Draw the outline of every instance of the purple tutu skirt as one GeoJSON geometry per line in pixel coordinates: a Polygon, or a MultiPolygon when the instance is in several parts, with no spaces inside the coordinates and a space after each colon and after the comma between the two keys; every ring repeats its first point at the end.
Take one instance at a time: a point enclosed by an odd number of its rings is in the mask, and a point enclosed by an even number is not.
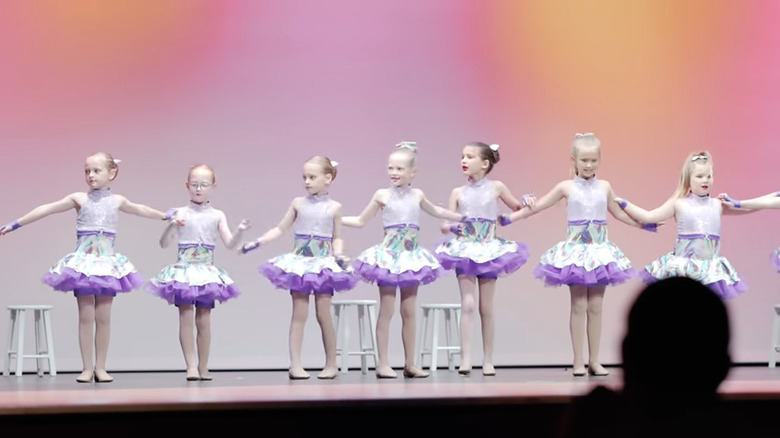
{"type": "Polygon", "coordinates": [[[527,263],[529,256],[529,250],[527,244],[508,241],[497,237],[494,241],[500,241],[501,250],[496,252],[489,252],[490,247],[498,245],[479,246],[487,242],[458,242],[453,244],[465,250],[458,252],[450,252],[446,250],[447,243],[437,249],[436,256],[442,267],[447,270],[454,270],[459,275],[487,276],[495,278],[514,272],[527,263]]]}
{"type": "Polygon", "coordinates": [[[633,267],[625,268],[621,268],[617,263],[613,262],[606,265],[596,267],[595,269],[589,270],[573,264],[561,267],[548,264],[538,264],[533,271],[535,277],[543,280],[545,285],[549,286],[576,285],[583,285],[587,286],[598,285],[610,285],[621,284],[632,278],[636,277],[636,271],[633,267]]]}
{"type": "Polygon", "coordinates": [[[719,254],[720,240],[707,238],[677,238],[674,251],[663,255],[648,265],[640,272],[640,276],[645,283],[651,283],[657,280],[673,277],[687,277],[695,280],[709,287],[723,299],[733,298],[745,292],[748,288],[747,284],[741,279],[736,270],[727,259],[719,254]]]}
{"type": "Polygon", "coordinates": [[[112,234],[92,234],[78,236],[77,249],[64,257],[52,266],[42,279],[44,283],[59,291],[73,291],[75,296],[84,295],[95,295],[114,296],[118,293],[128,292],[138,288],[144,284],[144,280],[125,256],[114,251],[112,234]]]}
{"type": "Polygon", "coordinates": [[[272,259],[259,267],[260,273],[266,277],[276,288],[288,290],[295,292],[316,293],[328,293],[341,292],[353,289],[359,280],[352,269],[345,270],[340,267],[333,256],[320,256],[314,257],[302,256],[289,253],[272,259]]]}
{"type": "Polygon", "coordinates": [[[215,301],[224,302],[240,295],[240,291],[234,286],[234,282],[225,270],[213,264],[213,245],[203,245],[183,244],[179,247],[177,263],[164,267],[146,286],[147,291],[166,300],[171,304],[195,304],[212,306],[215,301]]]}

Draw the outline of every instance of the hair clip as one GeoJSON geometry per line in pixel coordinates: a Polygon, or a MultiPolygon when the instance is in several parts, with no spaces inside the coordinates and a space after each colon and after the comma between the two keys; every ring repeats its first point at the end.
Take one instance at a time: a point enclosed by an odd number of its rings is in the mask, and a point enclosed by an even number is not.
{"type": "Polygon", "coordinates": [[[489,147],[491,150],[495,152],[498,151],[499,147],[499,145],[497,144],[491,144],[489,147]]]}
{"type": "Polygon", "coordinates": [[[396,148],[405,148],[416,152],[416,142],[408,141],[402,141],[402,142],[395,144],[396,148]]]}
{"type": "Polygon", "coordinates": [[[708,156],[699,154],[692,157],[691,160],[692,161],[694,162],[698,160],[708,160],[708,156]]]}
{"type": "Polygon", "coordinates": [[[339,163],[338,162],[334,160],[330,160],[331,166],[334,168],[338,167],[339,163]]]}
{"type": "Polygon", "coordinates": [[[595,135],[591,132],[587,132],[589,133],[577,133],[575,134],[575,138],[591,137],[595,135]]]}
{"type": "Polygon", "coordinates": [[[117,164],[121,163],[122,160],[114,158],[113,161],[116,165],[117,164]]]}

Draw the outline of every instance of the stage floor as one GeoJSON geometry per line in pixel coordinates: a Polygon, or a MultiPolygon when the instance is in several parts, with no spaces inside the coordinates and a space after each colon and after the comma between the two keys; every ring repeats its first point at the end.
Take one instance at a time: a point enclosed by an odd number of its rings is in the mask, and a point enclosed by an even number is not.
{"type": "MultiPolygon", "coordinates": [[[[495,377],[482,376],[480,369],[474,369],[470,376],[461,376],[457,372],[441,369],[429,378],[411,379],[400,376],[396,379],[377,379],[371,369],[365,376],[357,369],[339,375],[335,380],[318,380],[314,370],[311,379],[293,381],[288,379],[286,371],[213,371],[213,381],[186,382],[184,372],[113,372],[114,383],[76,383],[74,373],[60,373],[56,376],[28,374],[18,377],[13,375],[0,378],[0,415],[19,416],[41,414],[115,413],[239,409],[258,409],[311,408],[329,404],[341,407],[355,406],[366,407],[399,403],[423,406],[450,405],[534,404],[566,404],[574,397],[585,393],[598,384],[620,387],[621,369],[610,367],[611,375],[604,377],[573,377],[570,368],[499,368],[495,377]]],[[[734,367],[720,390],[726,400],[780,400],[780,369],[764,366],[734,367]]]]}

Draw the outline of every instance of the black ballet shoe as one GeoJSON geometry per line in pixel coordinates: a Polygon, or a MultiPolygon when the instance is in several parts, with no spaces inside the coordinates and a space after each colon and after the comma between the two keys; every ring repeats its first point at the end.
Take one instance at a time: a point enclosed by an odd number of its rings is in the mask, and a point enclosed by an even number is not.
{"type": "Polygon", "coordinates": [[[470,366],[469,368],[458,369],[458,373],[461,375],[466,376],[470,375],[471,370],[470,366]]]}
{"type": "Polygon", "coordinates": [[[202,379],[198,376],[187,376],[186,379],[186,381],[198,381],[202,379]]]}
{"type": "Polygon", "coordinates": [[[211,381],[213,380],[213,376],[209,375],[201,375],[200,377],[199,375],[199,380],[202,381],[211,381]]]}

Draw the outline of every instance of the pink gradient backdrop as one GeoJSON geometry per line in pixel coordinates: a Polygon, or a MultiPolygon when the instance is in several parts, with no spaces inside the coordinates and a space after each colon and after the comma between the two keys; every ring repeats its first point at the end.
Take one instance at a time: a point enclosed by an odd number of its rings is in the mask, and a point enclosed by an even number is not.
{"type": "MultiPolygon", "coordinates": [[[[682,159],[693,150],[709,149],[716,159],[715,191],[745,198],[777,190],[780,84],[780,4],[774,1],[597,1],[427,0],[242,1],[144,0],[103,2],[92,0],[0,2],[0,171],[4,175],[2,221],[11,221],[40,204],[85,188],[81,175],[84,156],[103,149],[123,160],[114,191],[161,209],[187,202],[183,185],[188,166],[205,161],[217,170],[218,191],[213,201],[235,225],[243,216],[253,221],[252,238],[277,223],[293,196],[301,195],[300,166],[312,154],[325,154],[342,163],[331,193],[350,215],[359,213],[375,189],[386,186],[385,159],[396,141],[415,140],[420,148],[416,185],[437,203],[446,204],[451,188],[464,183],[458,164],[461,146],[474,139],[501,144],[502,160],[490,177],[506,182],[518,196],[529,191],[541,195],[569,174],[569,142],[575,132],[595,132],[604,143],[600,178],[611,181],[619,195],[648,208],[661,204],[675,189],[682,159]]],[[[560,205],[502,232],[531,246],[532,262],[498,285],[496,362],[500,365],[567,364],[570,360],[567,291],[545,288],[530,274],[540,253],[564,237],[565,207],[560,205]]],[[[290,234],[245,258],[218,247],[216,261],[230,271],[244,295],[213,312],[212,368],[286,368],[289,295],[271,288],[255,269],[263,260],[290,248],[290,234]]],[[[75,303],[71,296],[51,291],[38,280],[50,264],[73,248],[73,212],[24,227],[0,240],[0,264],[4,271],[1,304],[55,303],[56,350],[62,370],[79,370],[75,303]]],[[[770,210],[723,220],[723,250],[751,287],[746,294],[728,303],[734,328],[733,353],[737,362],[766,362],[773,306],[778,299],[778,277],[767,256],[780,242],[774,226],[780,212],[770,210]]],[[[115,300],[110,369],[182,369],[175,310],[141,290],[115,300]]],[[[124,216],[116,245],[148,277],[175,258],[175,253],[158,248],[159,222],[124,216]]],[[[610,236],[639,267],[672,248],[676,226],[671,221],[657,234],[639,232],[612,220],[610,236]]],[[[617,364],[625,311],[642,284],[634,282],[607,290],[601,360],[617,364]]],[[[420,290],[419,303],[459,301],[455,278],[448,276],[420,290]]],[[[352,255],[381,238],[379,217],[362,230],[346,230],[347,247],[352,255]]],[[[323,363],[318,331],[312,315],[303,349],[307,367],[323,363]]],[[[400,324],[396,315],[391,338],[392,364],[401,366],[400,324]]],[[[436,219],[423,219],[424,243],[431,246],[441,239],[436,219]]],[[[349,297],[376,298],[375,288],[362,284],[349,297]]]]}

